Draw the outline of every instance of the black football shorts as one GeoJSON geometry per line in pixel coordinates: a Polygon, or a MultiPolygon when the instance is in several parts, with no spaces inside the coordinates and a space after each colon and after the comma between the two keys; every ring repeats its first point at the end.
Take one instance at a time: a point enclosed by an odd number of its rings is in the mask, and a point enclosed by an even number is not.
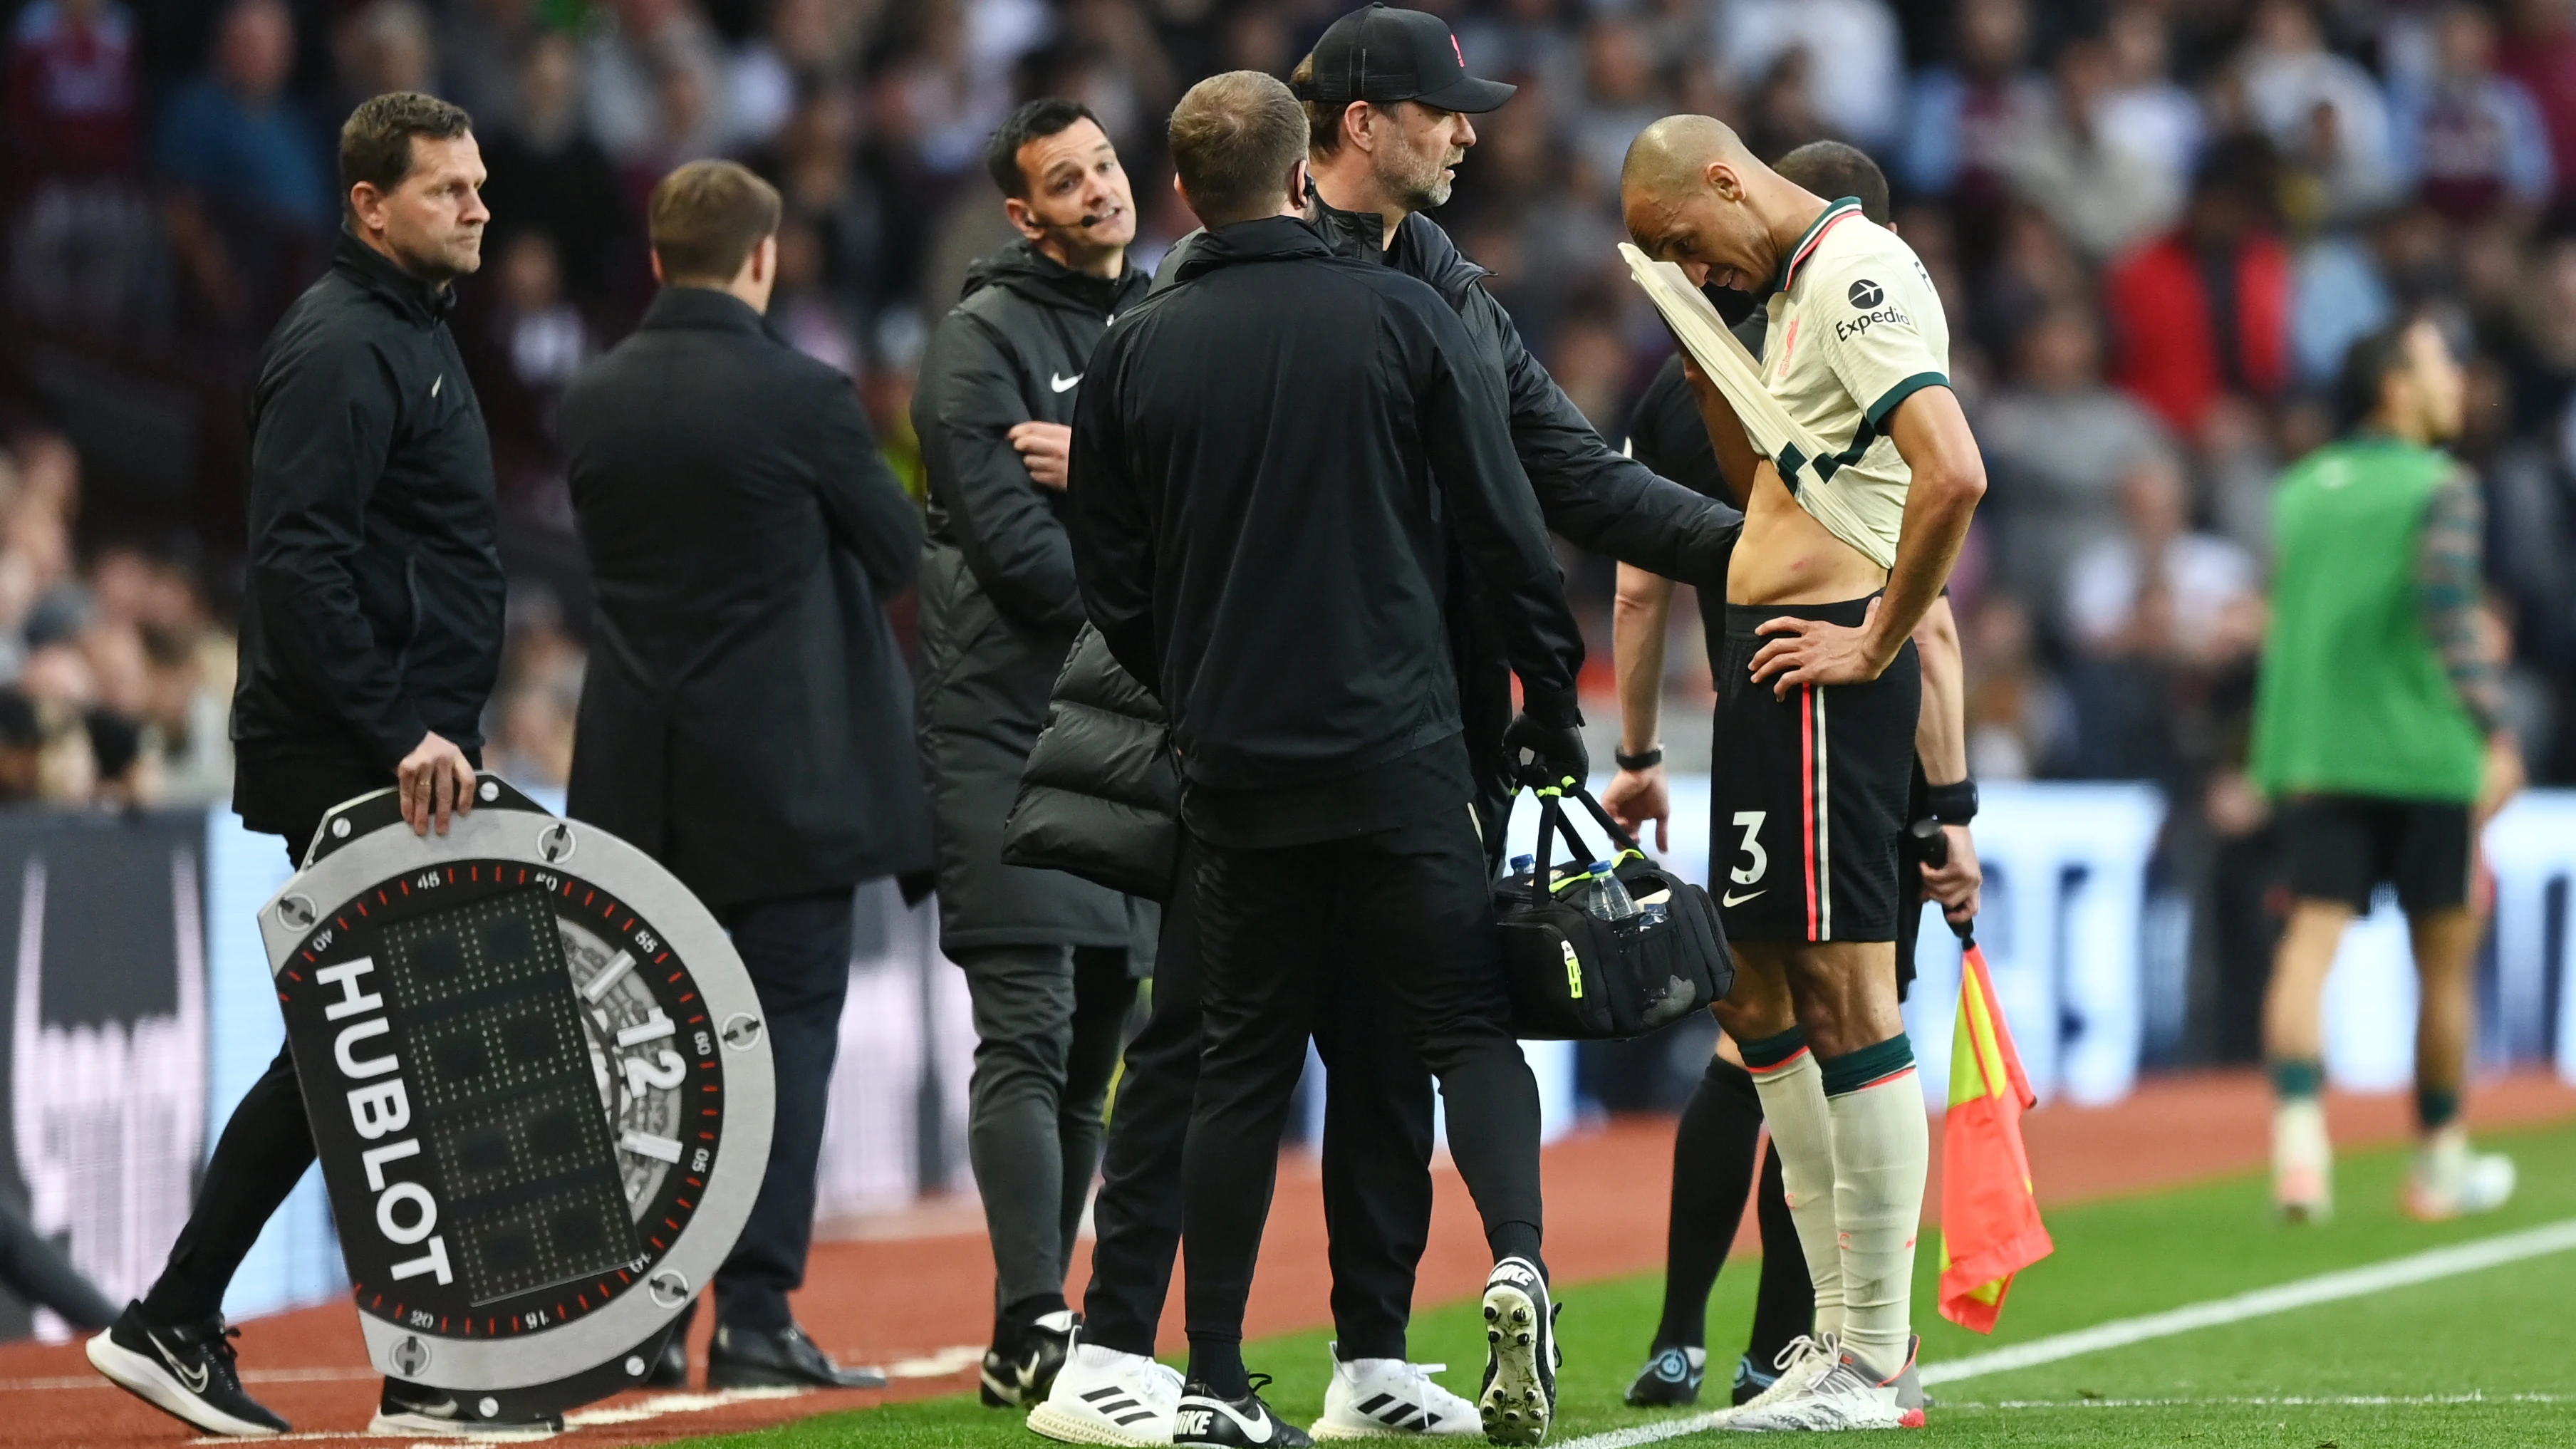
{"type": "Polygon", "coordinates": [[[2357,913],[2367,913],[2375,887],[2383,881],[2394,885],[2401,908],[2410,915],[2462,906],[2468,902],[2472,860],[2469,806],[2458,803],[2319,794],[2292,797],[2281,805],[2278,816],[2285,859],[2286,884],[2293,897],[2345,902],[2357,913]]]}
{"type": "Polygon", "coordinates": [[[1712,763],[1710,881],[1729,940],[1760,942],[1894,941],[1899,910],[1913,899],[1898,887],[1899,850],[1912,773],[1921,688],[1918,652],[1910,639],[1880,678],[1865,685],[1797,686],[1775,699],[1773,681],[1753,682],[1750,662],[1769,637],[1754,632],[1766,620],[1793,616],[1857,628],[1863,622],[1868,600],[1817,606],[1726,605],[1726,637],[1718,643],[1714,668],[1719,696],[1712,763]]]}

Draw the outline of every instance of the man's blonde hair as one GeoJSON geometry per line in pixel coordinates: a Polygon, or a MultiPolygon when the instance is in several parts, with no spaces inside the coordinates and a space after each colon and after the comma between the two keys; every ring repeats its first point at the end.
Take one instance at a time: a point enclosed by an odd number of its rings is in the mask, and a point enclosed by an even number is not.
{"type": "Polygon", "coordinates": [[[1266,73],[1246,70],[1218,74],[1194,85],[1172,112],[1167,130],[1170,149],[1185,196],[1203,224],[1209,228],[1277,213],[1285,203],[1287,174],[1308,152],[1308,123],[1301,105],[1285,84],[1266,73]]]}

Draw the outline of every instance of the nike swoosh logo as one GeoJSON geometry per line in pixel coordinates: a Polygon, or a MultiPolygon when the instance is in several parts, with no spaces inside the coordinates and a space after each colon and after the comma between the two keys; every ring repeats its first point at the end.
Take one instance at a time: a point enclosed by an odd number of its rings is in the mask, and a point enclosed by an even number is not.
{"type": "Polygon", "coordinates": [[[209,1381],[210,1369],[205,1366],[198,1367],[193,1373],[183,1365],[156,1336],[147,1332],[146,1337],[187,1391],[193,1395],[203,1395],[209,1381]]]}
{"type": "Polygon", "coordinates": [[[443,374],[434,379],[430,394],[433,399],[437,397],[443,384],[443,374]]]}
{"type": "Polygon", "coordinates": [[[1259,1420],[1247,1418],[1222,1400],[1202,1400],[1233,1421],[1249,1441],[1256,1444],[1270,1443],[1274,1436],[1273,1424],[1265,1413],[1259,1420]]]}
{"type": "Polygon", "coordinates": [[[1722,905],[1728,908],[1732,908],[1750,901],[1767,892],[1767,889],[1752,891],[1739,896],[1731,892],[1722,895],[1722,905]]]}
{"type": "Polygon", "coordinates": [[[1081,381],[1083,374],[1078,373],[1069,377],[1051,373],[1050,386],[1054,392],[1061,393],[1070,390],[1081,381]]]}

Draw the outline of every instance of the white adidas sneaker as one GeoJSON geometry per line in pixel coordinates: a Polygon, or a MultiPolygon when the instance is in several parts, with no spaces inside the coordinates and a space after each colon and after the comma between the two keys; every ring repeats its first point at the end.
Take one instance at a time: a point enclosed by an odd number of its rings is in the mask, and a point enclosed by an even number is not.
{"type": "Polygon", "coordinates": [[[1060,1442],[1114,1446],[1159,1446],[1172,1444],[1175,1412],[1182,1392],[1182,1374],[1150,1358],[1077,1341],[1059,1369],[1047,1396],[1027,1417],[1028,1428],[1040,1435],[1060,1442]]]}
{"type": "Polygon", "coordinates": [[[1921,1408],[1907,1408],[1900,1403],[1902,1371],[1884,1378],[1848,1351],[1843,1351],[1803,1388],[1764,1407],[1749,1402],[1721,1421],[1722,1428],[1743,1432],[1829,1431],[1923,1427],[1926,1418],[1921,1408]]]}
{"type": "Polygon", "coordinates": [[[1336,1358],[1321,1417],[1314,1422],[1309,1433],[1317,1440],[1464,1435],[1481,1435],[1484,1427],[1475,1404],[1435,1382],[1430,1375],[1447,1370],[1446,1364],[1416,1364],[1401,1359],[1371,1358],[1343,1361],[1336,1358]]]}
{"type": "Polygon", "coordinates": [[[2455,1122],[2441,1129],[2419,1149],[2403,1191],[2403,1206],[2410,1216],[2422,1221],[2436,1221],[2492,1211],[2503,1206],[2510,1198],[2518,1181],[2514,1160],[2501,1154],[2480,1154],[2472,1152],[2464,1125],[2455,1122]]]}

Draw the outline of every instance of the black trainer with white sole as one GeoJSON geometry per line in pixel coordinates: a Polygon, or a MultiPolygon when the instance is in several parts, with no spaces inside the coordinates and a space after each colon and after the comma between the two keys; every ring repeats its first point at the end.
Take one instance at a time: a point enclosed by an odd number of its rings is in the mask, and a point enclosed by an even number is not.
{"type": "Polygon", "coordinates": [[[1021,1325],[1009,1344],[998,1342],[983,1355],[979,1395],[984,1406],[1029,1408],[1046,1400],[1055,1378],[1065,1362],[1081,1323],[1080,1315],[1070,1310],[1056,1310],[1021,1325]]]}
{"type": "Polygon", "coordinates": [[[287,1421],[246,1394],[239,1381],[231,1338],[238,1335],[218,1317],[198,1324],[162,1325],[146,1322],[139,1302],[131,1302],[110,1328],[88,1340],[85,1353],[104,1377],[155,1407],[207,1433],[239,1437],[271,1437],[291,1431],[287,1421]]]}
{"type": "Polygon", "coordinates": [[[1228,1399],[1214,1393],[1205,1383],[1194,1380],[1186,1385],[1173,1417],[1173,1445],[1225,1446],[1229,1449],[1309,1449],[1314,1440],[1301,1428],[1275,1416],[1259,1392],[1272,1381],[1267,1374],[1248,1375],[1249,1391],[1239,1399],[1228,1399]]]}
{"type": "Polygon", "coordinates": [[[1552,1325],[1555,1313],[1543,1271],[1526,1259],[1510,1256],[1494,1266],[1482,1298],[1489,1353],[1478,1405],[1488,1440],[1497,1444],[1534,1445],[1543,1442],[1552,1420],[1556,1397],[1557,1348],[1552,1325]]]}
{"type": "Polygon", "coordinates": [[[370,1435],[423,1435],[500,1443],[534,1441],[563,1432],[566,1420],[559,1414],[522,1416],[510,1413],[497,1397],[460,1399],[443,1390],[388,1380],[381,1395],[379,1409],[367,1428],[370,1435]]]}

